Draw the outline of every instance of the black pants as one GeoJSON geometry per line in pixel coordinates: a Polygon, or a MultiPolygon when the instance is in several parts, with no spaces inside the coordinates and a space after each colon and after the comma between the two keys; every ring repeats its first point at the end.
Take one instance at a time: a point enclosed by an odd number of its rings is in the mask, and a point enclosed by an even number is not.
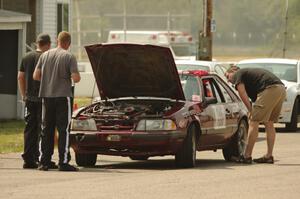
{"type": "Polygon", "coordinates": [[[69,145],[69,134],[70,130],[71,114],[72,110],[70,97],[57,97],[53,98],[42,98],[42,122],[41,145],[41,159],[40,157],[41,164],[46,165],[51,161],[52,151],[54,144],[51,140],[54,136],[55,130],[55,126],[57,129],[59,134],[58,139],[59,165],[69,163],[71,156],[70,158],[69,145]]]}
{"type": "Polygon", "coordinates": [[[39,152],[39,139],[41,131],[41,102],[37,102],[29,101],[27,100],[25,104],[25,115],[24,119],[25,119],[24,140],[24,151],[22,155],[23,160],[28,163],[35,162],[39,161],[38,160],[39,152]]]}

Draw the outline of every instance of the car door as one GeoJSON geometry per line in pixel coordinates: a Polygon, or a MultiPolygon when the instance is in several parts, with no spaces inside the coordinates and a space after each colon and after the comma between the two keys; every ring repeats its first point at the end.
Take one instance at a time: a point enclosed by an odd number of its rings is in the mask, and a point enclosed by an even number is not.
{"type": "Polygon", "coordinates": [[[223,98],[223,103],[222,103],[225,108],[226,120],[226,126],[228,130],[225,135],[224,135],[226,139],[230,137],[237,130],[238,126],[239,111],[240,109],[238,101],[238,99],[234,94],[233,92],[227,84],[219,78],[216,77],[216,83],[219,88],[224,99],[223,98]]]}
{"type": "Polygon", "coordinates": [[[220,145],[224,143],[224,139],[226,135],[231,133],[232,127],[227,126],[228,122],[227,119],[230,117],[227,117],[226,106],[225,100],[221,90],[218,85],[216,80],[214,76],[210,77],[205,77],[201,79],[202,84],[203,86],[204,104],[207,104],[200,116],[201,124],[205,123],[206,132],[200,140],[202,146],[215,145],[220,145]],[[209,118],[209,122],[205,121],[209,118]],[[214,98],[216,100],[210,100],[214,98]]]}

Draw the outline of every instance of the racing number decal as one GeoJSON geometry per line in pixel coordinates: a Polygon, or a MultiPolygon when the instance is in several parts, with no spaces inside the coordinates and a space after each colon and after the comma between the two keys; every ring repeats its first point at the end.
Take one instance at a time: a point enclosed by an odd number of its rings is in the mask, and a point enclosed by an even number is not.
{"type": "Polygon", "coordinates": [[[225,107],[222,105],[218,105],[213,107],[212,107],[214,120],[214,129],[217,129],[226,128],[226,126],[225,107]]]}

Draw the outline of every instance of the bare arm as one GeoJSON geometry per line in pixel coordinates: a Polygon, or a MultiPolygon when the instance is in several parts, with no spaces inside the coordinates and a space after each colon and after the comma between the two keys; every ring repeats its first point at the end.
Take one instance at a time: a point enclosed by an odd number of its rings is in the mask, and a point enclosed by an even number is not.
{"type": "Polygon", "coordinates": [[[239,95],[241,98],[241,99],[246,106],[249,112],[251,112],[252,108],[251,103],[250,104],[249,98],[245,89],[245,87],[243,83],[241,83],[236,86],[236,87],[238,91],[239,95]]]}
{"type": "Polygon", "coordinates": [[[33,79],[39,81],[41,80],[41,70],[40,69],[36,67],[33,74],[33,79]]]}
{"type": "Polygon", "coordinates": [[[71,77],[74,83],[78,83],[81,79],[81,77],[79,73],[80,72],[75,72],[77,73],[73,73],[72,72],[71,77]]]}
{"type": "Polygon", "coordinates": [[[18,84],[20,93],[23,99],[25,98],[26,83],[25,78],[25,73],[20,71],[18,73],[18,84]]]}

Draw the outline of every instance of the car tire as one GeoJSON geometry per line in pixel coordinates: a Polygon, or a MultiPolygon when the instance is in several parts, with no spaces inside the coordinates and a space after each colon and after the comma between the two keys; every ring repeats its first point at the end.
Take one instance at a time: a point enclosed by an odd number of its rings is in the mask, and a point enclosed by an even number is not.
{"type": "Polygon", "coordinates": [[[297,131],[298,116],[299,102],[299,98],[296,98],[294,103],[292,112],[291,121],[290,123],[286,123],[285,126],[285,130],[290,132],[295,131],[297,131]]]}
{"type": "Polygon", "coordinates": [[[77,165],[79,166],[88,167],[95,166],[97,159],[97,154],[91,154],[75,153],[75,160],[77,165]]]}
{"type": "Polygon", "coordinates": [[[148,156],[144,156],[140,155],[141,156],[130,156],[128,157],[132,160],[142,160],[140,161],[144,160],[148,160],[149,157],[148,156]]]}
{"type": "Polygon", "coordinates": [[[175,154],[175,163],[177,167],[184,168],[190,168],[195,167],[196,163],[196,129],[195,125],[191,125],[187,133],[187,135],[184,141],[182,146],[179,151],[175,154]]]}
{"type": "Polygon", "coordinates": [[[222,150],[224,158],[227,161],[231,161],[232,157],[233,156],[237,157],[243,154],[246,147],[247,138],[248,134],[248,125],[246,121],[247,120],[241,120],[239,124],[238,129],[234,136],[232,138],[229,144],[222,150]]]}

